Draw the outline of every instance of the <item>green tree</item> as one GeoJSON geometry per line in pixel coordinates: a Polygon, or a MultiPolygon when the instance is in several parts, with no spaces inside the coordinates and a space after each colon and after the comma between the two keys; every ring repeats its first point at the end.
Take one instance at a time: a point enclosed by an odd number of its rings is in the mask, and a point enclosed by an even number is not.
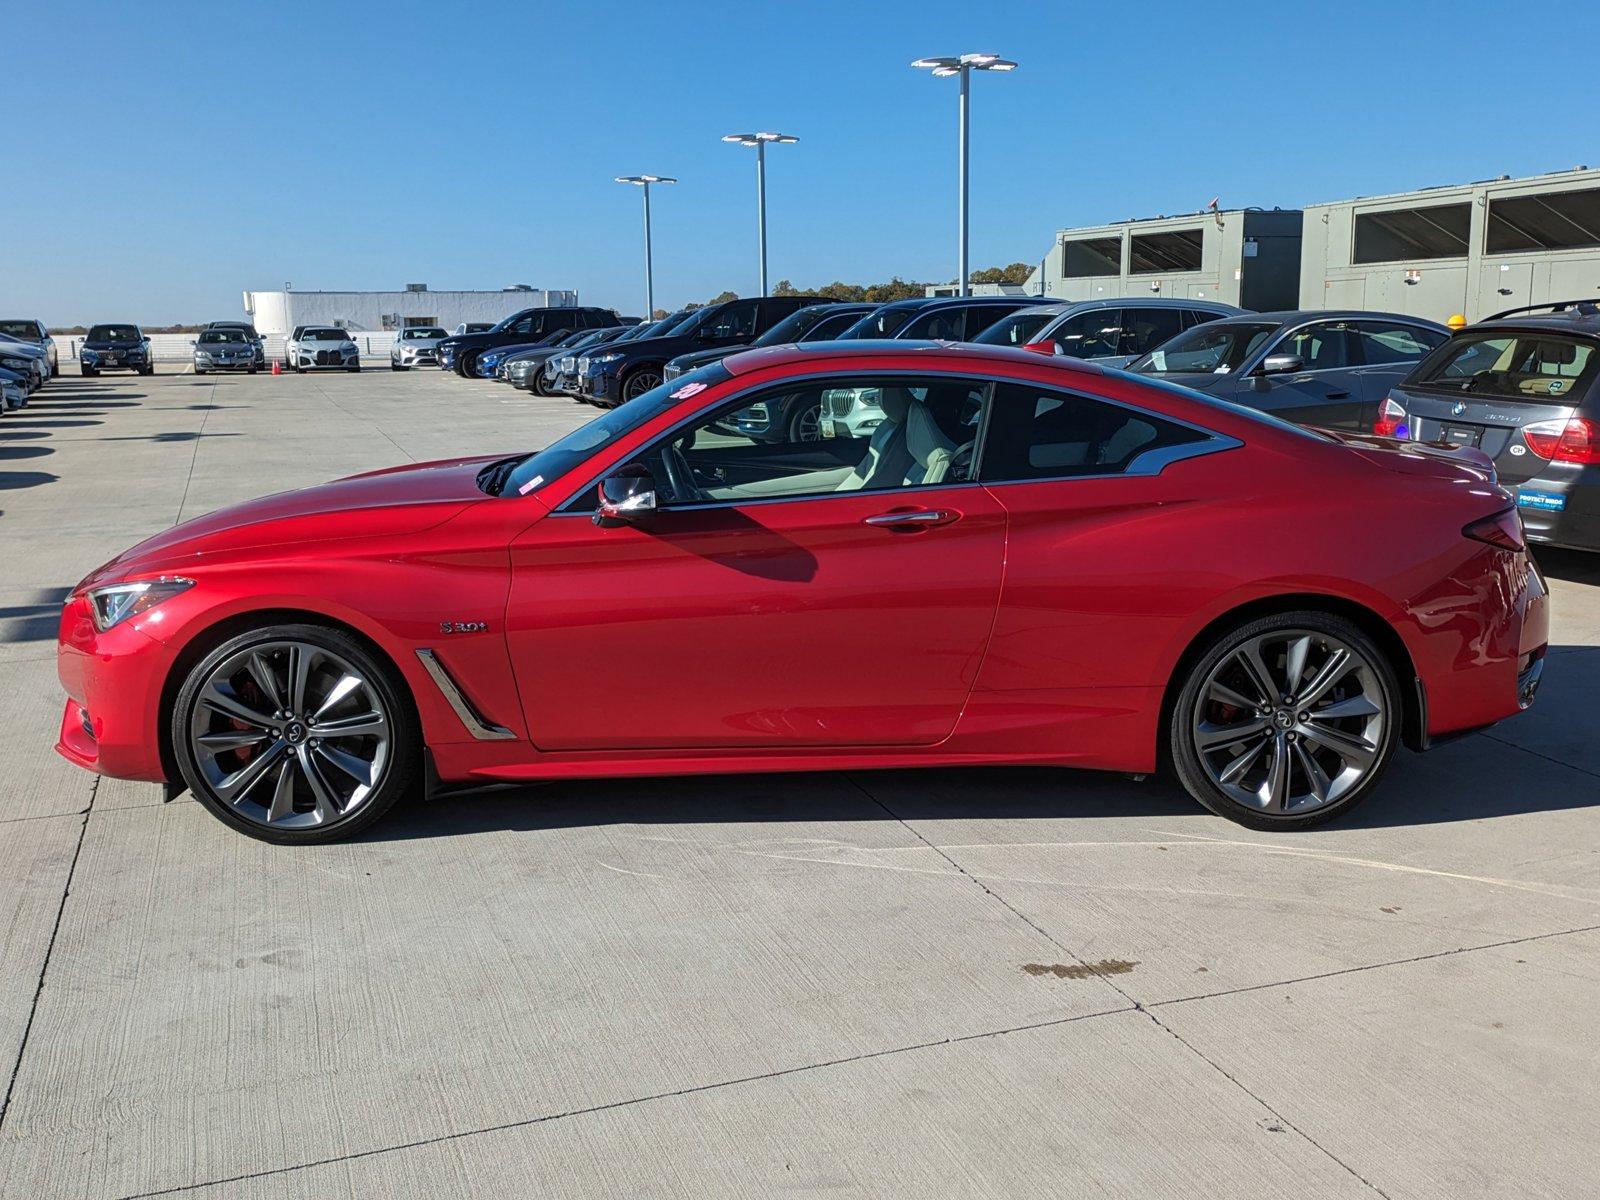
{"type": "Polygon", "coordinates": [[[778,281],[771,291],[771,295],[778,297],[796,296],[802,294],[789,279],[783,279],[778,281]]]}
{"type": "Polygon", "coordinates": [[[735,300],[739,298],[738,293],[730,290],[725,290],[709,300],[707,305],[716,305],[735,300]]]}

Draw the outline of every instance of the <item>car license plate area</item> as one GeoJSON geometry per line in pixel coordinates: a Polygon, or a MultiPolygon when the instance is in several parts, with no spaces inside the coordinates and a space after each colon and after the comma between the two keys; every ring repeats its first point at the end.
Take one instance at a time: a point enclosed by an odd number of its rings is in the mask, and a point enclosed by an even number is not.
{"type": "Polygon", "coordinates": [[[1445,423],[1441,425],[1440,439],[1452,445],[1460,447],[1471,447],[1475,448],[1480,445],[1483,431],[1481,427],[1470,426],[1445,423]]]}

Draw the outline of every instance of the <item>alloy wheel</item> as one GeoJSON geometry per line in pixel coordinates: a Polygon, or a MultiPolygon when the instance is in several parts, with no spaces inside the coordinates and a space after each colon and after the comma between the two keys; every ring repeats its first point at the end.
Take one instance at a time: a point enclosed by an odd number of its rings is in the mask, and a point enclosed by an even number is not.
{"type": "Polygon", "coordinates": [[[380,691],[364,673],[341,655],[308,642],[281,639],[248,646],[222,660],[206,677],[195,700],[189,722],[189,746],[194,762],[214,796],[240,818],[263,828],[288,830],[326,827],[358,813],[381,784],[392,758],[393,722],[380,691]]]}
{"type": "Polygon", "coordinates": [[[1248,638],[1225,655],[1203,680],[1191,719],[1194,748],[1211,783],[1236,803],[1269,816],[1300,816],[1334,805],[1358,787],[1381,762],[1391,715],[1376,668],[1361,649],[1327,633],[1287,628],[1248,638]]]}
{"type": "Polygon", "coordinates": [[[645,369],[636,372],[629,377],[624,388],[624,400],[630,400],[658,386],[663,382],[661,374],[657,371],[649,369],[645,369]]]}
{"type": "Polygon", "coordinates": [[[808,406],[796,415],[793,421],[793,435],[790,441],[805,442],[813,442],[822,440],[820,421],[821,421],[821,403],[808,406]]]}

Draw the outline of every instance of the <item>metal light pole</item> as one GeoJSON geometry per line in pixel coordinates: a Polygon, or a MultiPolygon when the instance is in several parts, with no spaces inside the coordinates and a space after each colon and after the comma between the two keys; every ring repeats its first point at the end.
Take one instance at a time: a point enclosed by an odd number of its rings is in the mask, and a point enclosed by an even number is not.
{"type": "Polygon", "coordinates": [[[647,301],[644,318],[647,323],[653,319],[654,308],[653,297],[653,276],[650,190],[651,184],[673,184],[679,181],[675,178],[650,175],[615,177],[616,182],[639,186],[643,189],[644,236],[645,258],[645,274],[647,301]]]}
{"type": "Polygon", "coordinates": [[[921,58],[910,64],[915,68],[931,70],[935,77],[960,76],[959,107],[958,257],[958,294],[963,297],[970,295],[968,249],[969,140],[970,74],[973,70],[1007,72],[1015,69],[1017,64],[993,54],[970,53],[954,56],[921,58]]]}
{"type": "Polygon", "coordinates": [[[755,133],[743,133],[727,135],[722,138],[722,142],[757,148],[758,222],[760,295],[766,296],[768,292],[768,265],[764,152],[766,144],[795,144],[799,139],[793,136],[773,132],[764,131],[755,133]]]}

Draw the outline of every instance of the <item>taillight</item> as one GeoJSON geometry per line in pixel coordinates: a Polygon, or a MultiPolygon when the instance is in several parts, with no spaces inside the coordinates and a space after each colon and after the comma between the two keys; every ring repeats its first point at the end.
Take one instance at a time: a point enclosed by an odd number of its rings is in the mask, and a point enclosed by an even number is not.
{"type": "Polygon", "coordinates": [[[1407,414],[1404,408],[1391,397],[1386,397],[1382,403],[1373,431],[1376,435],[1391,437],[1406,438],[1409,433],[1406,423],[1407,414]]]}
{"type": "Polygon", "coordinates": [[[1462,529],[1463,536],[1509,551],[1519,552],[1525,550],[1525,543],[1520,515],[1515,508],[1508,508],[1497,513],[1469,524],[1462,529]]]}
{"type": "Polygon", "coordinates": [[[1055,344],[1051,341],[1046,340],[1037,342],[1027,343],[1022,348],[1029,351],[1048,356],[1055,354],[1055,344]]]}
{"type": "Polygon", "coordinates": [[[1525,427],[1521,430],[1526,447],[1535,455],[1553,461],[1589,465],[1600,464],[1600,422],[1587,418],[1575,417],[1563,422],[1558,420],[1535,423],[1525,427]]]}

